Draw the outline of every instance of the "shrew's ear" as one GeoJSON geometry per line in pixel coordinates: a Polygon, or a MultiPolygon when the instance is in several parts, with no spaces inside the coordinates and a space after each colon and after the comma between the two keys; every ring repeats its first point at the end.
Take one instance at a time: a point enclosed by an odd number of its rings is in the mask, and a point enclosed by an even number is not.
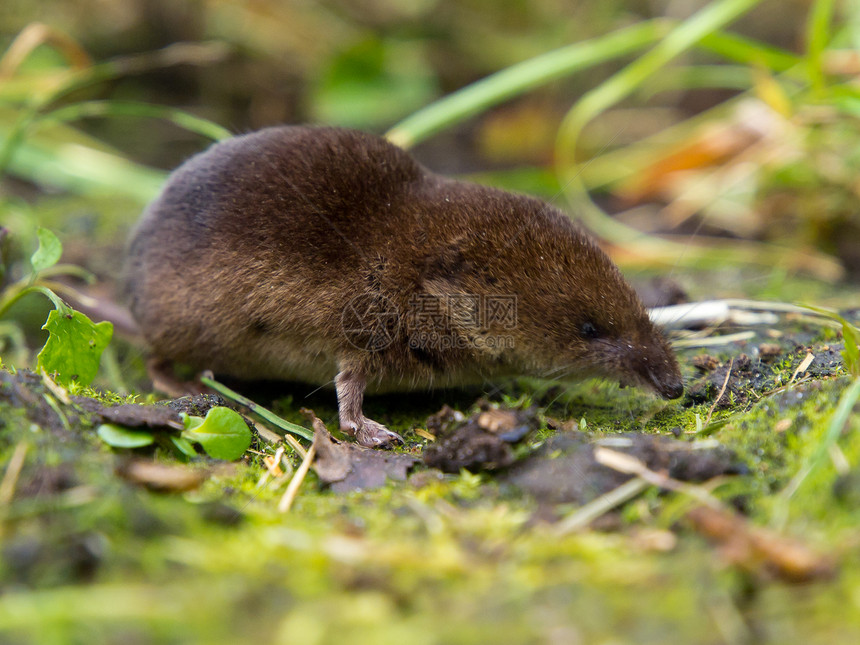
{"type": "Polygon", "coordinates": [[[466,259],[464,250],[465,238],[459,238],[435,250],[425,261],[421,274],[421,289],[425,297],[434,301],[434,306],[446,324],[457,329],[464,330],[474,327],[478,324],[478,308],[481,294],[476,293],[474,281],[474,263],[466,259]]]}
{"type": "Polygon", "coordinates": [[[474,269],[473,263],[466,259],[464,249],[466,241],[464,237],[460,237],[432,251],[425,260],[421,275],[422,287],[430,290],[434,284],[440,286],[449,286],[456,290],[462,288],[463,278],[474,269]]]}

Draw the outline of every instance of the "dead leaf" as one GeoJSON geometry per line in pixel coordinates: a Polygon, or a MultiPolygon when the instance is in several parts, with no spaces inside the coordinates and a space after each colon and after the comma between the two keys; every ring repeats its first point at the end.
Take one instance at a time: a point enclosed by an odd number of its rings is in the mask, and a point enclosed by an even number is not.
{"type": "Polygon", "coordinates": [[[479,414],[477,420],[478,427],[493,433],[500,433],[508,431],[514,428],[518,422],[516,411],[511,409],[490,409],[479,414]]]}
{"type": "Polygon", "coordinates": [[[425,448],[422,459],[428,466],[437,468],[448,473],[459,473],[462,468],[475,472],[482,470],[492,470],[510,465],[514,460],[512,448],[500,436],[486,431],[470,424],[462,427],[452,434],[425,448]]]}
{"type": "Polygon", "coordinates": [[[153,490],[165,492],[182,492],[195,489],[201,485],[208,475],[205,471],[184,466],[162,464],[149,460],[126,460],[117,469],[117,473],[126,480],[146,487],[153,490]]]}
{"type": "Polygon", "coordinates": [[[439,411],[429,417],[426,422],[427,430],[437,437],[448,432],[450,428],[453,424],[462,422],[465,418],[462,412],[453,410],[451,407],[445,404],[439,411]]]}
{"type": "Polygon", "coordinates": [[[167,427],[182,430],[183,426],[179,413],[163,405],[124,404],[105,408],[96,413],[108,422],[130,427],[147,426],[153,428],[163,428],[167,427]]]}
{"type": "Polygon", "coordinates": [[[332,491],[340,493],[383,486],[387,478],[401,481],[405,480],[409,470],[418,460],[408,455],[360,447],[356,444],[340,442],[333,438],[323,425],[314,423],[314,444],[316,448],[316,458],[312,466],[321,480],[330,485],[332,491]]]}
{"type": "Polygon", "coordinates": [[[760,134],[746,127],[741,122],[729,122],[712,124],[692,134],[688,140],[681,142],[673,149],[665,151],[648,166],[644,168],[619,189],[618,194],[627,204],[634,204],[661,196],[673,195],[676,190],[675,185],[683,173],[719,165],[728,161],[750,146],[760,138],[760,134]]]}
{"type": "Polygon", "coordinates": [[[687,516],[695,530],[718,544],[724,557],[732,564],[754,573],[767,573],[785,582],[800,583],[833,577],[836,565],[830,558],[816,553],[800,542],[751,525],[745,518],[733,512],[702,506],[691,510],[687,516]]]}

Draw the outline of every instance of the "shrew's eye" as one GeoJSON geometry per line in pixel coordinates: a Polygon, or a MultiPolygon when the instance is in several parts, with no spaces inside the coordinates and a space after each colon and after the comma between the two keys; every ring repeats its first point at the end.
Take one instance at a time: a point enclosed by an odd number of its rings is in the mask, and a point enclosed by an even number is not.
{"type": "Polygon", "coordinates": [[[582,324],[580,331],[583,337],[592,339],[598,337],[599,333],[596,327],[592,322],[586,322],[582,324]]]}

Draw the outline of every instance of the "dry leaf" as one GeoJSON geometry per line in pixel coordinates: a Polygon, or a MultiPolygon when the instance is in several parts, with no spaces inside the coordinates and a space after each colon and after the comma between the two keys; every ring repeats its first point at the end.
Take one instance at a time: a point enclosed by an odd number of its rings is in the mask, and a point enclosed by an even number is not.
{"type": "Polygon", "coordinates": [[[185,466],[161,464],[153,461],[140,459],[126,461],[117,468],[117,473],[126,480],[154,490],[165,492],[182,492],[192,490],[200,486],[207,476],[207,472],[185,466]]]}
{"type": "Polygon", "coordinates": [[[751,525],[745,518],[733,512],[702,506],[691,510],[687,516],[698,532],[720,545],[722,554],[730,563],[753,572],[766,572],[786,582],[800,583],[831,577],[835,572],[835,564],[831,559],[816,553],[797,541],[751,525]]]}
{"type": "Polygon", "coordinates": [[[417,459],[408,455],[375,449],[364,448],[355,444],[340,442],[333,438],[325,428],[314,424],[315,432],[314,443],[317,455],[313,467],[322,482],[330,484],[332,490],[338,493],[383,486],[387,478],[403,481],[408,472],[417,459]]]}

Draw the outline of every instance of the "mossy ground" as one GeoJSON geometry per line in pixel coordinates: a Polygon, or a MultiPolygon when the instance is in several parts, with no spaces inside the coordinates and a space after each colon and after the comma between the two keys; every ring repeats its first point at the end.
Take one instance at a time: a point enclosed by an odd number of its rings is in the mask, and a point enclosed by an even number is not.
{"type": "MultiPolygon", "coordinates": [[[[779,342],[785,351],[773,362],[755,362],[759,377],[744,383],[746,396],[715,409],[709,427],[701,428],[717,394],[713,387],[700,403],[667,402],[602,383],[563,385],[519,380],[501,384],[501,388],[369,399],[367,412],[404,434],[413,453],[426,441],[414,432],[443,402],[467,411],[479,396],[522,406],[537,405],[545,417],[581,420],[590,434],[638,431],[679,435],[690,440],[716,440],[736,451],[748,471],[715,489],[716,495],[744,511],[754,525],[774,527],[835,558],[839,573],[832,579],[795,586],[728,565],[718,550],[692,531],[683,516],[692,503],[682,495],[648,491],[622,508],[611,531],[590,530],[560,537],[543,521],[536,502],[498,484],[493,474],[417,478],[375,490],[337,495],[322,489],[311,473],[288,515],[275,510],[286,480],[257,485],[265,470],[258,454],[232,465],[206,464],[211,474],[200,489],[182,494],[155,493],[121,479],[115,469],[128,456],[108,449],[85,423],[33,422],[20,407],[2,403],[2,460],[8,471],[14,451],[27,449],[13,496],[3,500],[0,623],[3,643],[233,643],[237,642],[368,643],[581,643],[604,642],[657,643],[853,643],[860,638],[860,544],[858,537],[860,418],[855,412],[837,442],[848,471],[828,460],[811,472],[791,498],[784,488],[821,444],[837,402],[851,379],[838,366],[795,384],[790,377],[808,347],[815,353],[839,340],[831,331],[786,321],[779,342]]],[[[324,391],[306,399],[298,388],[273,406],[299,422],[298,408],[310,404],[326,422],[335,419],[333,397],[324,391]]],[[[755,353],[756,340],[707,351],[722,363],[755,353]]],[[[689,383],[709,378],[691,366],[697,349],[679,354],[689,383]]],[[[545,427],[529,438],[525,451],[553,432],[545,427]]],[[[171,462],[173,456],[142,452],[140,456],[171,462]]],[[[128,400],[108,391],[111,403],[128,400]]]]}

